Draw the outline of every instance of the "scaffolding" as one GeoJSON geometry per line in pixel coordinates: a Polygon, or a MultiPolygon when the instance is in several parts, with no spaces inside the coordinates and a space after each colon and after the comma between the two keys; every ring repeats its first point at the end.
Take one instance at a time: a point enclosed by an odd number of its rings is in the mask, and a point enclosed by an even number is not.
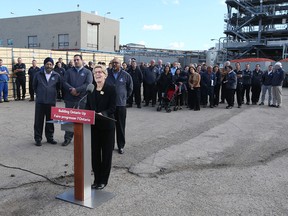
{"type": "Polygon", "coordinates": [[[226,0],[227,8],[228,12],[225,16],[224,20],[226,24],[224,35],[225,33],[227,38],[223,46],[227,53],[229,59],[253,57],[269,58],[275,60],[279,60],[287,56],[288,36],[288,0],[226,0]]]}

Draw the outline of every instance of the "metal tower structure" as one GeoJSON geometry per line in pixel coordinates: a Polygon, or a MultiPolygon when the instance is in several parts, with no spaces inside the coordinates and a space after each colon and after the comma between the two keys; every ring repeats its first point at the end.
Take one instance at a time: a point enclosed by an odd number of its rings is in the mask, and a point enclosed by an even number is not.
{"type": "Polygon", "coordinates": [[[226,27],[224,32],[227,38],[223,43],[223,47],[226,49],[228,58],[230,59],[252,57],[269,58],[275,60],[279,60],[288,57],[288,0],[226,0],[227,8],[228,12],[225,16],[226,27]]]}

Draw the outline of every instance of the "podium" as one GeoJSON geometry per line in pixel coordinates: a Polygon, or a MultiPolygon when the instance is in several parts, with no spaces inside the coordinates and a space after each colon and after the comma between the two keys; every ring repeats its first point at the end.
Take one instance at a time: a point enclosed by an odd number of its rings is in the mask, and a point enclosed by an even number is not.
{"type": "MultiPolygon", "coordinates": [[[[115,196],[114,194],[106,191],[91,189],[91,172],[92,168],[91,161],[91,124],[95,124],[95,112],[90,110],[86,110],[66,108],[52,107],[51,110],[51,117],[53,123],[61,124],[61,130],[70,131],[74,131],[74,188],[55,197],[56,198],[75,204],[83,206],[90,208],[94,208],[98,206],[107,201],[115,196]]],[[[97,114],[96,115],[100,118],[106,118],[97,114]]],[[[113,120],[108,118],[106,120],[113,120]]]]}

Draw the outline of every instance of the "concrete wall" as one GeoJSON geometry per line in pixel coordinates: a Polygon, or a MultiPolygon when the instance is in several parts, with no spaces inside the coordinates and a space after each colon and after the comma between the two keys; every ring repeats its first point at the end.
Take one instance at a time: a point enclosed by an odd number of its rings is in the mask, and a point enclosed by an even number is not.
{"type": "Polygon", "coordinates": [[[9,46],[6,39],[13,39],[14,44],[9,47],[28,48],[28,36],[37,36],[39,47],[34,48],[47,49],[58,49],[58,34],[69,34],[69,47],[66,48],[70,50],[81,49],[92,49],[91,47],[87,47],[87,22],[100,23],[99,28],[99,50],[106,51],[114,51],[114,47],[119,48],[119,21],[113,20],[92,14],[76,11],[72,12],[22,17],[0,19],[0,23],[1,29],[0,34],[0,38],[3,42],[2,46],[6,47],[9,46]],[[116,45],[114,42],[114,36],[116,36],[116,45]]]}
{"type": "Polygon", "coordinates": [[[99,50],[108,51],[115,51],[114,48],[115,47],[117,51],[119,48],[119,21],[107,18],[108,17],[103,17],[92,14],[81,12],[81,43],[82,41],[81,48],[84,49],[92,49],[88,47],[87,46],[87,23],[89,22],[100,23],[99,26],[99,50]],[[114,41],[114,35],[116,38],[115,44],[114,41]]]}

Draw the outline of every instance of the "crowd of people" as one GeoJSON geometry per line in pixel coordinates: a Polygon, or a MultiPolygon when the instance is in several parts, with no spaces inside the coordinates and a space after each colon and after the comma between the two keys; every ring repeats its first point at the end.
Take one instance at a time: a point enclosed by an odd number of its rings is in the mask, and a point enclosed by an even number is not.
{"type": "Polygon", "coordinates": [[[162,60],[158,60],[157,65],[155,60],[151,60],[149,64],[141,63],[138,68],[135,58],[127,63],[123,63],[123,69],[127,71],[131,76],[133,81],[134,87],[133,93],[127,103],[127,107],[132,107],[134,98],[137,108],[141,108],[141,92],[140,94],[141,84],[143,85],[143,100],[144,106],[148,106],[151,102],[152,107],[155,107],[157,100],[162,107],[164,102],[172,99],[168,97],[170,89],[174,90],[173,104],[178,110],[185,106],[191,110],[199,111],[201,107],[204,108],[208,107],[212,108],[216,107],[221,103],[227,103],[226,109],[234,108],[235,98],[239,109],[244,103],[247,105],[264,105],[267,92],[268,96],[266,104],[271,107],[275,107],[280,108],[282,104],[282,86],[285,75],[280,62],[275,63],[275,65],[269,65],[267,69],[261,69],[260,64],[256,65],[252,70],[249,63],[242,69],[240,63],[236,62],[234,68],[229,61],[225,62],[224,66],[222,69],[217,65],[213,66],[204,64],[191,64],[182,68],[179,62],[163,64],[162,60]]]}
{"type": "MultiPolygon", "coordinates": [[[[67,66],[60,57],[54,65],[54,60],[48,56],[41,67],[37,67],[37,61],[33,60],[28,72],[30,101],[35,101],[34,138],[36,146],[42,146],[42,139],[43,129],[45,123],[45,136],[48,144],[58,144],[54,137],[54,126],[51,120],[51,107],[56,106],[56,102],[63,100],[66,108],[76,108],[93,110],[99,115],[105,116],[116,121],[105,121],[97,120],[95,125],[91,126],[91,132],[92,166],[95,180],[91,188],[102,189],[107,185],[111,167],[112,153],[116,142],[119,154],[123,154],[126,141],[125,136],[127,108],[135,106],[141,110],[142,105],[155,107],[158,103],[158,110],[167,103],[181,109],[184,105],[191,110],[198,111],[202,108],[208,107],[212,108],[216,107],[221,103],[227,103],[226,109],[233,109],[235,96],[239,109],[246,101],[246,105],[265,105],[280,108],[282,104],[282,85],[285,74],[279,61],[263,71],[258,63],[254,69],[250,69],[250,64],[246,64],[243,70],[239,62],[235,63],[234,69],[229,61],[225,62],[224,67],[214,66],[204,64],[191,64],[183,67],[177,62],[163,64],[162,60],[156,61],[152,59],[148,65],[142,62],[138,66],[135,57],[121,64],[118,58],[112,59],[107,68],[104,62],[99,62],[95,66],[92,61],[86,65],[81,55],[77,53],[67,66]],[[87,86],[92,84],[96,87],[88,95],[87,100],[82,100],[87,92],[87,86]],[[265,102],[266,94],[268,94],[267,102],[265,102]],[[172,97],[168,96],[172,90],[172,97]]],[[[13,67],[13,72],[16,77],[16,85],[17,89],[15,101],[25,100],[26,92],[26,66],[19,57],[18,62],[13,67]]],[[[4,102],[8,102],[8,90],[9,72],[0,58],[0,102],[2,103],[2,92],[4,102]]],[[[62,147],[70,144],[73,138],[73,132],[65,131],[62,147]]]]}

